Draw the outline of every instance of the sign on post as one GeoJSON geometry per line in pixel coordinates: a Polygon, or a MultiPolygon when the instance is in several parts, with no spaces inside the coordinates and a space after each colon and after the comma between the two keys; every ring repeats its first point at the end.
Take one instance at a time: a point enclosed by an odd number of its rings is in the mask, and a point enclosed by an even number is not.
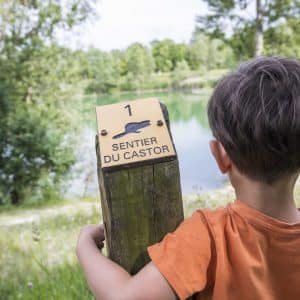
{"type": "Polygon", "coordinates": [[[174,148],[158,99],[153,98],[140,100],[101,106],[96,108],[99,140],[101,147],[101,167],[105,168],[152,160],[174,157],[176,154],[174,148]]]}
{"type": "Polygon", "coordinates": [[[133,275],[144,266],[149,260],[146,249],[150,245],[160,241],[166,233],[174,231],[183,219],[183,209],[178,160],[169,129],[169,121],[166,107],[155,98],[123,102],[122,103],[100,106],[96,108],[98,134],[96,138],[96,145],[98,178],[101,197],[102,214],[106,232],[107,249],[109,257],[124,268],[133,275]]]}

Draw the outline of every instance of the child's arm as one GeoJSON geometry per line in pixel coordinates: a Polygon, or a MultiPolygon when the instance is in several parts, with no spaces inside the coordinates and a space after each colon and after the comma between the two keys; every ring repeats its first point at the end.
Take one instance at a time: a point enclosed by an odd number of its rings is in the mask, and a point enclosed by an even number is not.
{"type": "Polygon", "coordinates": [[[85,273],[88,284],[96,299],[107,300],[151,300],[155,299],[166,300],[173,300],[177,299],[176,295],[166,280],[152,262],[139,271],[136,275],[132,276],[121,267],[101,254],[99,248],[103,248],[104,234],[104,230],[103,225],[88,225],[82,229],[78,240],[76,250],[79,261],[85,273]]]}

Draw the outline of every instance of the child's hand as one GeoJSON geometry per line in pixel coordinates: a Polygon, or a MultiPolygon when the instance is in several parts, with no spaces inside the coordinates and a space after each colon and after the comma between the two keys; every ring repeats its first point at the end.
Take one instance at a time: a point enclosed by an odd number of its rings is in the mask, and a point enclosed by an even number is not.
{"type": "Polygon", "coordinates": [[[77,244],[77,249],[82,243],[84,244],[87,240],[91,240],[94,241],[98,248],[101,249],[104,247],[105,234],[104,229],[104,225],[102,224],[98,225],[94,224],[90,224],[83,227],[80,232],[77,244]]]}
{"type": "Polygon", "coordinates": [[[150,299],[173,300],[177,299],[176,295],[172,288],[164,277],[152,262],[147,265],[133,277],[120,266],[101,254],[98,248],[102,248],[105,237],[103,225],[87,225],[81,229],[78,240],[76,250],[76,254],[83,269],[89,286],[96,299],[144,299],[150,299]]]}

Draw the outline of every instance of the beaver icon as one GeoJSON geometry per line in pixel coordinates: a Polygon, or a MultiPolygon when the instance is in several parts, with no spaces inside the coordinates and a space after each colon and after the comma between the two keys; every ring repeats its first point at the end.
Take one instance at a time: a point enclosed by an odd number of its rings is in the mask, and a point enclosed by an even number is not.
{"type": "Polygon", "coordinates": [[[143,120],[145,121],[137,122],[131,122],[126,124],[125,127],[125,131],[114,136],[113,135],[113,139],[117,139],[122,137],[128,134],[133,133],[140,133],[140,129],[147,127],[151,125],[150,120],[143,120]]]}

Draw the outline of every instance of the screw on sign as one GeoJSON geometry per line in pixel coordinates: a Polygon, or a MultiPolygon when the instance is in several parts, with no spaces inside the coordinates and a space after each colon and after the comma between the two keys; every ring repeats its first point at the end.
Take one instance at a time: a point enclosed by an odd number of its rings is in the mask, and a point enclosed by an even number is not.
{"type": "Polygon", "coordinates": [[[106,136],[107,134],[107,132],[104,128],[102,131],[101,129],[101,134],[102,136],[106,136]]]}
{"type": "Polygon", "coordinates": [[[158,120],[157,123],[158,126],[163,126],[163,121],[162,120],[158,120]]]}

